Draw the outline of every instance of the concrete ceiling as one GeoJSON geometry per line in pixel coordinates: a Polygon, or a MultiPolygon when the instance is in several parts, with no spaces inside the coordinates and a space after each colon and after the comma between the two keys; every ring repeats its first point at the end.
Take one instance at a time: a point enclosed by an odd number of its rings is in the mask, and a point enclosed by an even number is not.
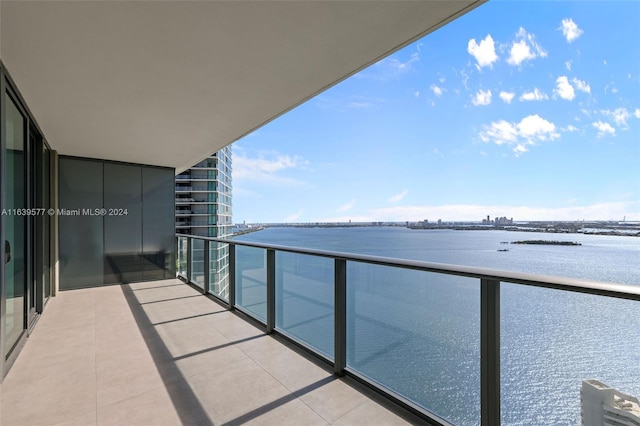
{"type": "Polygon", "coordinates": [[[146,1],[20,1],[2,0],[0,4],[0,56],[52,147],[62,154],[175,167],[179,172],[356,72],[479,5],[482,1],[146,1]]]}

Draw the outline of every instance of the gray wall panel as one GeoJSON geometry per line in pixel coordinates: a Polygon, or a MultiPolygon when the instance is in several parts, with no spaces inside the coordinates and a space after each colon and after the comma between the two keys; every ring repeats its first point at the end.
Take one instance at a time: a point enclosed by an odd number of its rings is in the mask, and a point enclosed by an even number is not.
{"type": "Polygon", "coordinates": [[[59,205],[61,209],[80,210],[81,214],[76,216],[59,215],[60,267],[60,289],[96,286],[113,283],[160,279],[175,277],[174,170],[170,169],[69,157],[59,157],[59,205]],[[83,209],[97,210],[102,208],[106,210],[106,216],[84,214],[83,209]]]}
{"type": "MultiPolygon", "coordinates": [[[[98,216],[61,214],[58,216],[60,237],[59,244],[60,274],[60,289],[65,289],[96,286],[104,283],[104,249],[103,216],[98,216]]],[[[103,207],[103,162],[61,157],[59,161],[59,205],[61,210],[72,212],[84,209],[94,209],[103,207]]]]}
{"type": "Polygon", "coordinates": [[[146,167],[142,169],[143,196],[143,239],[144,245],[143,250],[144,262],[143,273],[145,279],[159,279],[175,277],[175,255],[174,251],[175,231],[175,179],[174,170],[146,167]]]}
{"type": "Polygon", "coordinates": [[[106,211],[104,227],[105,283],[141,281],[142,275],[142,167],[135,165],[104,163],[104,207],[106,211]]]}

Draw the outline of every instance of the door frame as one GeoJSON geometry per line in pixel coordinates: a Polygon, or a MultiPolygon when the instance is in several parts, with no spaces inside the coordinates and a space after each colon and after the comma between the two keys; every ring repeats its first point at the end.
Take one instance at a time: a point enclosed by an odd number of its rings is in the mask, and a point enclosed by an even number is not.
{"type": "MultiPolygon", "coordinates": [[[[5,336],[6,307],[5,258],[5,216],[0,216],[0,278],[0,355],[0,384],[17,357],[28,335],[30,327],[34,325],[43,309],[46,301],[44,295],[43,280],[37,280],[47,271],[43,270],[42,255],[39,263],[37,250],[39,245],[36,239],[39,235],[38,216],[25,216],[25,228],[24,243],[25,272],[23,312],[23,329],[19,338],[6,357],[5,355],[7,342],[5,336]],[[29,309],[33,300],[34,310],[29,309]],[[36,284],[32,288],[33,279],[36,284]]],[[[42,168],[43,164],[38,158],[37,147],[44,147],[53,153],[41,130],[15,84],[0,59],[0,201],[0,212],[5,208],[7,192],[6,183],[6,148],[7,144],[5,130],[7,97],[11,99],[25,119],[25,129],[23,173],[25,208],[38,208],[42,192],[38,191],[38,180],[42,180],[36,172],[36,167],[42,168]],[[35,135],[35,145],[30,141],[35,135]]],[[[40,187],[42,191],[48,190],[50,195],[49,200],[53,203],[52,183],[49,175],[44,179],[49,187],[45,189],[42,181],[40,187]]],[[[50,294],[53,294],[52,251],[49,251],[50,294]]],[[[50,223],[48,245],[53,239],[53,228],[50,223]]],[[[51,169],[54,156],[49,155],[49,172],[51,169]]],[[[51,220],[48,215],[45,220],[51,220]]]]}

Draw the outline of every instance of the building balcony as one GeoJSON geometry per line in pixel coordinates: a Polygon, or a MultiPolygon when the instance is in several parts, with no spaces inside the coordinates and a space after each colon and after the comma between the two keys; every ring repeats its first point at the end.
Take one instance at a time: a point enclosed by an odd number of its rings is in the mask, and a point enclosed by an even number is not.
{"type": "MultiPolygon", "coordinates": [[[[447,265],[179,235],[177,239],[177,279],[162,280],[65,291],[52,298],[2,385],[2,425],[74,424],[197,425],[258,423],[263,424],[468,424],[499,425],[501,400],[501,288],[510,285],[545,288],[560,297],[573,294],[593,298],[604,313],[607,300],[622,299],[637,306],[640,291],[637,287],[447,265]],[[401,373],[413,379],[429,398],[443,397],[447,405],[472,413],[473,421],[460,422],[408,393],[397,379],[401,373]],[[467,380],[458,384],[450,376],[438,374],[434,383],[416,374],[416,365],[432,362],[437,356],[447,360],[445,368],[463,372],[467,380]],[[390,287],[399,271],[411,272],[425,290],[413,295],[402,281],[390,287]],[[437,332],[438,341],[427,341],[424,331],[438,329],[446,323],[448,332],[437,332]],[[416,345],[426,342],[428,349],[414,361],[416,345]],[[476,366],[459,362],[470,350],[476,366]],[[221,261],[215,257],[219,249],[229,254],[221,261]],[[383,375],[372,366],[385,365],[383,375]],[[476,398],[460,398],[466,391],[476,398]],[[441,293],[428,287],[441,287],[441,293]],[[445,309],[451,303],[456,310],[445,309]]],[[[581,401],[564,400],[579,407],[581,401]]]]}
{"type": "Polygon", "coordinates": [[[52,299],[4,382],[2,390],[2,425],[9,426],[66,424],[91,425],[199,425],[255,423],[262,424],[349,425],[355,421],[401,425],[415,422],[414,418],[390,409],[389,403],[372,396],[351,380],[335,377],[327,367],[278,338],[266,335],[264,330],[202,295],[192,287],[176,279],[66,291],[52,299]]]}
{"type": "Polygon", "coordinates": [[[190,204],[194,202],[195,200],[192,198],[176,198],[175,203],[178,204],[190,204]]]}

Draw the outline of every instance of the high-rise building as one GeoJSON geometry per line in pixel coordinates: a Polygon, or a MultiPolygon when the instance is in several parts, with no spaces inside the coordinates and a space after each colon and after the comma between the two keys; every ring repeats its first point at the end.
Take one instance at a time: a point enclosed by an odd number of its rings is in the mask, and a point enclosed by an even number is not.
{"type": "MultiPolygon", "coordinates": [[[[232,233],[232,180],[231,176],[232,166],[231,147],[227,146],[203,160],[184,172],[176,176],[176,233],[220,238],[229,237],[232,233]]],[[[228,245],[210,242],[210,261],[216,264],[211,269],[210,283],[217,293],[226,296],[228,285],[228,245]]]]}
{"type": "Polygon", "coordinates": [[[581,413],[583,426],[640,426],[640,401],[635,397],[623,393],[597,380],[583,380],[581,391],[581,413]]]}

